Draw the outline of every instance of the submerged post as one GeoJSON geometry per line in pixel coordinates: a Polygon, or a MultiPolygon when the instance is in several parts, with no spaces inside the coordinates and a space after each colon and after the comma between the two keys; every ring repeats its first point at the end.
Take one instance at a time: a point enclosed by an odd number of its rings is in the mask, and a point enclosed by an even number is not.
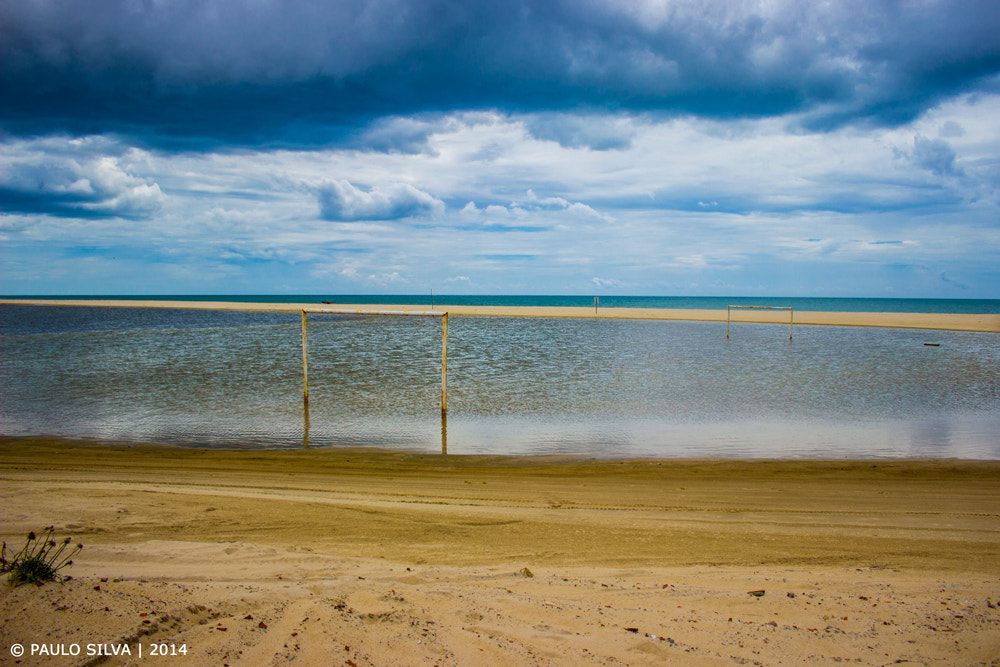
{"type": "Polygon", "coordinates": [[[447,412],[447,363],[448,319],[448,314],[446,311],[442,316],[442,370],[441,393],[441,411],[443,415],[447,412]]]}
{"type": "Polygon", "coordinates": [[[444,411],[442,411],[441,416],[441,451],[442,455],[448,455],[447,440],[447,413],[444,411]]]}
{"type": "Polygon", "coordinates": [[[309,400],[308,379],[308,353],[307,330],[307,312],[303,309],[301,314],[302,318],[302,348],[303,370],[303,397],[304,405],[308,405],[309,400]]]}
{"type": "Polygon", "coordinates": [[[303,448],[308,449],[310,445],[309,441],[310,429],[309,404],[304,402],[303,411],[303,448]]]}

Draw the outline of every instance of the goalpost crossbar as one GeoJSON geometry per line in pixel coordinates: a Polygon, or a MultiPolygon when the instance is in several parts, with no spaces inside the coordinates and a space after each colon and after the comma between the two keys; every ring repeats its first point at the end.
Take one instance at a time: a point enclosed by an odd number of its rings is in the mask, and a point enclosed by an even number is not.
{"type": "Polygon", "coordinates": [[[744,305],[727,305],[727,317],[726,338],[729,339],[729,333],[732,309],[745,309],[750,310],[754,309],[765,310],[786,310],[790,312],[789,327],[789,340],[792,340],[792,331],[794,315],[794,308],[789,306],[766,306],[744,305]]]}
{"type": "Polygon", "coordinates": [[[309,308],[302,311],[306,313],[327,314],[362,315],[412,316],[443,317],[447,315],[447,312],[437,311],[401,311],[377,310],[329,309],[309,308]]]}
{"type": "Polygon", "coordinates": [[[304,405],[308,406],[309,400],[308,377],[308,347],[307,314],[352,315],[407,316],[430,317],[440,317],[442,321],[442,350],[441,373],[441,411],[443,416],[447,411],[447,347],[448,313],[439,311],[406,311],[372,310],[329,309],[310,308],[301,310],[302,324],[303,393],[303,399],[304,405]]]}

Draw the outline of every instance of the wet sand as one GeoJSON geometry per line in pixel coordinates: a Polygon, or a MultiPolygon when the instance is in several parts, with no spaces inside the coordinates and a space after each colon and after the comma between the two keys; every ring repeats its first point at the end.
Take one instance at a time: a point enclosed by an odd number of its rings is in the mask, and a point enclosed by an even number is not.
{"type": "MultiPolygon", "coordinates": [[[[161,661],[169,664],[305,665],[568,665],[903,664],[1000,665],[1000,462],[908,461],[587,460],[526,457],[460,457],[365,450],[221,451],[0,438],[0,535],[19,549],[26,532],[49,525],[85,544],[66,584],[0,590],[3,661],[12,643],[127,643],[133,652],[155,640],[187,646],[188,654],[161,661]]],[[[26,658],[20,664],[86,664],[93,657],[26,658]]]]}
{"type": "MultiPolygon", "coordinates": [[[[866,326],[993,332],[1000,332],[1000,314],[836,312],[794,311],[794,324],[809,325],[866,326]]],[[[459,306],[438,303],[433,306],[433,311],[468,316],[559,317],[709,321],[726,322],[727,310],[560,307],[515,307],[459,306]]],[[[121,307],[147,307],[274,311],[300,311],[305,308],[362,311],[431,311],[431,304],[417,305],[292,303],[260,303],[188,301],[75,300],[71,299],[33,300],[0,299],[0,303],[18,303],[48,305],[79,305],[121,307]]],[[[732,322],[764,322],[785,324],[789,323],[789,312],[777,310],[734,310],[731,314],[732,322]]]]}

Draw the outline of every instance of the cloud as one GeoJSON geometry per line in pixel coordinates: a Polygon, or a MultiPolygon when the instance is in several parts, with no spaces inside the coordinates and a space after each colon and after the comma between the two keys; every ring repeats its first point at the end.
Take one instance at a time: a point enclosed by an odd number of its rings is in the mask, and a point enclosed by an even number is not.
{"type": "Polygon", "coordinates": [[[917,135],[914,140],[914,147],[912,158],[916,165],[933,173],[942,176],[962,175],[962,169],[955,166],[956,153],[948,142],[943,139],[928,139],[917,135]]]}
{"type": "Polygon", "coordinates": [[[939,129],[939,136],[943,138],[957,138],[965,135],[965,131],[963,127],[952,119],[944,123],[939,129]]]}
{"type": "Polygon", "coordinates": [[[429,117],[393,117],[374,120],[370,125],[344,139],[344,147],[369,152],[399,153],[406,154],[417,154],[429,151],[429,137],[447,125],[447,120],[441,118],[433,119],[429,117]]]}
{"type": "Polygon", "coordinates": [[[375,221],[394,220],[443,212],[444,204],[438,199],[408,184],[400,183],[384,186],[375,186],[366,192],[345,180],[336,180],[324,183],[316,189],[321,218],[332,221],[357,221],[364,220],[375,221]]]}
{"type": "Polygon", "coordinates": [[[579,115],[564,113],[542,113],[528,115],[525,120],[528,132],[536,139],[554,141],[566,148],[586,148],[599,151],[628,149],[635,135],[635,131],[627,119],[610,116],[593,114],[579,115]]]}
{"type": "Polygon", "coordinates": [[[374,274],[368,276],[368,281],[381,285],[389,285],[389,284],[401,282],[403,278],[397,270],[376,275],[374,274]]]}
{"type": "Polygon", "coordinates": [[[893,287],[900,296],[955,296],[996,298],[999,267],[996,124],[1000,95],[969,95],[933,109],[913,123],[898,128],[856,127],[821,133],[789,132],[788,119],[627,121],[634,134],[628,149],[597,151],[531,137],[524,116],[500,113],[393,116],[378,126],[394,137],[376,151],[344,146],[306,150],[256,149],[182,152],[131,148],[129,138],[56,136],[27,140],[9,137],[0,143],[0,182],[23,200],[18,209],[0,202],[0,246],[3,250],[4,288],[10,294],[151,292],[172,293],[331,293],[448,291],[479,294],[552,293],[875,295],[893,287]],[[114,215],[143,211],[126,196],[152,204],[139,222],[114,215]],[[949,121],[963,130],[960,136],[941,136],[949,121]],[[968,290],[939,278],[941,271],[968,290]]]}
{"type": "Polygon", "coordinates": [[[521,210],[534,211],[565,211],[575,218],[590,218],[603,221],[613,221],[610,217],[602,214],[590,206],[579,202],[571,202],[562,197],[556,196],[539,198],[533,190],[529,189],[523,200],[512,202],[511,206],[521,210]]]}
{"type": "Polygon", "coordinates": [[[528,189],[525,196],[522,200],[512,203],[512,205],[522,209],[543,210],[556,210],[565,209],[570,206],[570,202],[563,198],[556,196],[539,198],[533,189],[528,189]]]}
{"type": "Polygon", "coordinates": [[[524,195],[510,202],[508,206],[493,204],[480,208],[471,200],[458,212],[464,222],[476,224],[466,225],[464,229],[501,232],[506,231],[539,232],[547,231],[554,227],[572,225],[581,221],[600,223],[614,222],[612,218],[581,202],[572,202],[560,196],[539,197],[532,189],[528,189],[524,195]]]}
{"type": "Polygon", "coordinates": [[[131,174],[130,163],[142,159],[141,151],[134,150],[108,156],[107,151],[119,151],[117,147],[102,140],[96,141],[7,143],[0,158],[3,169],[0,178],[0,207],[3,211],[77,218],[114,217],[133,219],[150,217],[161,209],[166,197],[156,182],[131,174]]]}
{"type": "Polygon", "coordinates": [[[949,285],[949,286],[953,286],[963,290],[967,290],[968,286],[959,281],[953,279],[946,275],[946,273],[942,271],[939,275],[941,281],[949,285]]]}
{"type": "Polygon", "coordinates": [[[746,118],[797,114],[808,127],[825,130],[851,124],[899,125],[937,104],[982,85],[994,85],[1000,69],[1000,5],[993,0],[947,0],[901,4],[893,0],[845,0],[829,3],[680,0],[671,3],[550,0],[498,3],[493,0],[363,0],[282,2],[278,0],[219,0],[137,3],[124,0],[39,0],[0,3],[0,122],[7,134],[114,133],[140,137],[151,145],[199,149],[220,144],[305,146],[356,142],[367,133],[369,149],[414,152],[423,145],[421,128],[385,127],[380,119],[474,109],[527,114],[531,134],[570,147],[623,150],[632,140],[627,123],[565,115],[569,112],[746,118]]]}
{"type": "Polygon", "coordinates": [[[625,285],[622,281],[615,279],[601,278],[596,276],[591,279],[591,283],[598,288],[611,288],[624,287],[625,285]]]}

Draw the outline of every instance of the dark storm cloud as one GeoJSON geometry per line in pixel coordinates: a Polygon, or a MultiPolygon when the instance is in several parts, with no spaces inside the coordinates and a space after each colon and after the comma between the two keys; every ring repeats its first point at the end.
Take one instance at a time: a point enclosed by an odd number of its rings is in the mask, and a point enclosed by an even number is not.
{"type": "MultiPolygon", "coordinates": [[[[733,118],[802,113],[807,126],[821,129],[859,122],[903,124],[943,99],[984,84],[995,85],[1000,66],[1000,4],[993,0],[792,2],[762,3],[721,0],[664,3],[531,0],[498,3],[493,0],[345,0],[341,1],[143,0],[14,0],[0,4],[0,122],[7,133],[21,134],[118,132],[159,145],[200,148],[221,144],[312,145],[353,141],[376,118],[483,108],[515,113],[585,110],[733,118]]],[[[533,131],[567,145],[590,145],[586,127],[563,132],[539,120],[533,131]]],[[[419,150],[420,133],[380,136],[391,150],[419,150]]],[[[594,147],[617,148],[628,144],[628,138],[598,135],[594,147]]]]}

